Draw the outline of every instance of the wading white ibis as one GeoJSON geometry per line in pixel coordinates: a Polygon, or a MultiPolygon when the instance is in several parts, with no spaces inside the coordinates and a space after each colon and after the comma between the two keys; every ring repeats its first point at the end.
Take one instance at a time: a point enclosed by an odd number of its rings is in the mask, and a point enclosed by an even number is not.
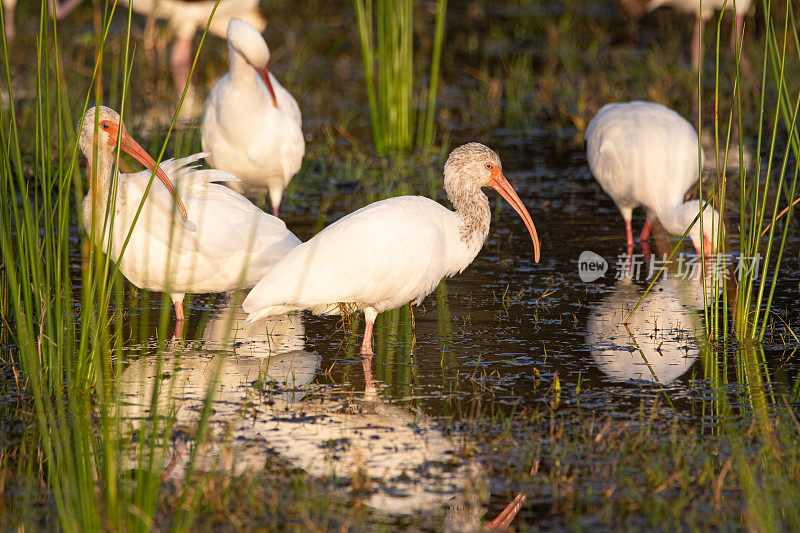
{"type": "MultiPolygon", "coordinates": [[[[658,219],[668,233],[682,235],[700,212],[703,203],[698,200],[684,202],[685,193],[700,177],[698,137],[690,123],[674,111],[655,103],[636,101],[627,103],[605,104],[590,122],[585,133],[587,158],[592,173],[603,189],[614,200],[625,221],[629,254],[633,247],[631,220],[633,209],[642,205],[646,213],[646,221],[640,236],[642,243],[648,240],[652,223],[658,219]]],[[[702,242],[704,254],[715,254],[721,221],[719,213],[709,205],[703,212],[702,235],[699,219],[688,233],[696,250],[700,253],[702,242]]]]}
{"type": "Polygon", "coordinates": [[[83,203],[84,224],[91,237],[117,263],[122,274],[137,287],[155,291],[169,291],[179,320],[184,318],[182,303],[185,293],[221,292],[253,286],[279,259],[300,242],[280,220],[260,210],[244,197],[229,188],[211,182],[235,180],[234,176],[221,170],[198,170],[191,165],[208,154],[203,153],[162,162],[155,172],[161,183],[154,181],[134,226],[134,221],[156,163],[128,133],[118,113],[106,107],[97,107],[86,111],[80,133],[80,147],[87,159],[90,189],[83,203]],[[121,148],[150,170],[119,175],[113,198],[114,220],[106,221],[117,139],[121,148]],[[93,147],[97,148],[97,170],[92,173],[93,147]],[[130,240],[123,252],[123,246],[132,226],[130,240]]]}
{"type": "Polygon", "coordinates": [[[399,307],[409,302],[419,303],[434,290],[442,278],[452,276],[464,270],[478,254],[488,234],[490,222],[489,201],[480,188],[488,185],[498,191],[521,216],[533,240],[535,260],[539,261],[539,243],[533,221],[518,196],[503,174],[500,159],[494,151],[479,143],[470,143],[454,149],[444,166],[444,186],[455,212],[430,199],[418,196],[402,196],[375,202],[339,220],[290,252],[255,286],[243,303],[243,309],[249,314],[247,322],[251,323],[263,317],[306,308],[317,314],[340,314],[363,310],[366,322],[362,353],[372,353],[371,339],[374,322],[378,313],[399,307]]]}
{"type": "Polygon", "coordinates": [[[621,4],[628,14],[632,16],[639,16],[663,6],[669,6],[681,11],[695,14],[695,24],[691,48],[693,66],[697,69],[702,51],[700,33],[702,26],[709,20],[716,10],[726,8],[734,11],[735,17],[731,31],[731,48],[735,51],[741,44],[743,33],[744,17],[750,6],[752,0],[621,0],[621,4]]]}
{"type": "Polygon", "coordinates": [[[293,175],[300,169],[305,148],[301,127],[301,112],[294,98],[268,71],[270,51],[260,32],[242,20],[231,19],[227,31],[230,71],[217,82],[206,101],[202,126],[202,143],[204,151],[212,152],[207,162],[213,167],[234,173],[241,180],[230,184],[232,188],[248,196],[269,192],[273,213],[277,217],[283,192],[293,175]]]}
{"type": "MultiPolygon", "coordinates": [[[[188,79],[193,58],[192,51],[192,40],[196,32],[203,31],[216,4],[216,0],[120,0],[136,12],[149,17],[166,20],[174,37],[170,59],[170,63],[174,85],[180,95],[188,79]]],[[[224,0],[219,2],[209,27],[209,33],[224,38],[229,20],[235,17],[245,20],[261,31],[266,27],[266,23],[258,7],[258,0],[224,0]]],[[[184,116],[193,116],[200,112],[202,100],[196,95],[194,88],[190,86],[180,112],[184,116]]],[[[82,0],[50,0],[51,11],[58,20],[66,17],[82,0]]]]}

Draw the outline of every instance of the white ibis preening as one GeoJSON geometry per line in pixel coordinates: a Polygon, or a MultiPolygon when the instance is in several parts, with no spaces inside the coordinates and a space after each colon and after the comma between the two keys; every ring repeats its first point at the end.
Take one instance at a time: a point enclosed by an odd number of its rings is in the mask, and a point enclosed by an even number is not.
{"type": "Polygon", "coordinates": [[[434,290],[442,278],[452,276],[464,270],[478,254],[488,234],[490,222],[489,201],[480,188],[488,185],[498,191],[522,217],[533,240],[535,260],[539,261],[539,242],[534,225],[529,214],[503,174],[500,159],[494,151],[479,143],[471,143],[454,149],[444,167],[444,187],[456,211],[451,211],[431,199],[417,196],[402,196],[375,202],[339,220],[287,254],[253,289],[243,303],[249,322],[268,316],[306,308],[317,314],[339,314],[363,310],[366,322],[362,353],[372,353],[371,340],[373,326],[377,313],[399,307],[409,302],[419,303],[434,290]]]}
{"type": "MultiPolygon", "coordinates": [[[[587,157],[592,173],[603,189],[614,200],[625,221],[629,254],[633,247],[631,220],[633,208],[644,206],[647,220],[640,236],[643,243],[648,240],[652,222],[658,219],[668,233],[682,235],[700,212],[703,203],[698,200],[684,202],[685,194],[700,176],[698,137],[691,124],[674,111],[656,103],[635,102],[607,104],[595,116],[588,125],[585,136],[587,157]]],[[[688,235],[699,254],[702,242],[704,254],[715,254],[721,221],[719,213],[708,205],[703,212],[702,236],[700,221],[694,224],[688,235]]]]}
{"type": "Polygon", "coordinates": [[[279,259],[300,242],[280,220],[263,212],[242,196],[229,188],[211,182],[235,180],[234,176],[226,172],[208,169],[198,170],[191,165],[208,154],[203,153],[163,162],[155,172],[161,183],[154,182],[123,254],[123,248],[156,163],[128,133],[118,114],[105,106],[89,109],[84,117],[80,133],[80,148],[88,160],[91,185],[83,204],[84,224],[90,235],[117,264],[123,275],[137,287],[155,291],[169,291],[179,320],[184,318],[182,303],[185,293],[221,292],[253,286],[279,259]],[[105,222],[117,139],[122,149],[151,170],[120,175],[115,192],[113,221],[105,222]],[[97,149],[97,170],[93,180],[91,168],[95,145],[97,149]],[[98,126],[95,138],[95,118],[98,126]]]}
{"type": "Polygon", "coordinates": [[[305,148],[301,127],[301,111],[292,96],[268,71],[270,51],[260,33],[244,21],[232,18],[227,31],[230,71],[216,83],[206,102],[202,126],[202,144],[205,151],[211,152],[208,162],[212,167],[235,173],[240,180],[231,184],[232,188],[248,196],[269,192],[273,213],[277,217],[283,192],[294,174],[300,169],[305,148]]]}
{"type": "Polygon", "coordinates": [[[669,6],[684,12],[694,13],[695,17],[695,25],[691,48],[693,67],[698,68],[702,49],[700,39],[700,32],[702,27],[711,17],[716,10],[726,8],[734,11],[735,17],[734,25],[731,30],[731,48],[735,51],[741,44],[743,34],[744,16],[751,4],[751,0],[621,0],[622,7],[632,16],[638,16],[663,6],[669,6]]]}

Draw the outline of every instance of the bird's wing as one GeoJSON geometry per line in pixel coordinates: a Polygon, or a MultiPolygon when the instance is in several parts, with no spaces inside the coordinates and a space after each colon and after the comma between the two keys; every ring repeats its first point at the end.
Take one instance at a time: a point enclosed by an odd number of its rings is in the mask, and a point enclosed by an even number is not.
{"type": "Polygon", "coordinates": [[[420,295],[411,293],[419,287],[435,286],[446,271],[444,256],[446,230],[442,226],[453,213],[432,200],[420,197],[398,197],[374,203],[341,219],[308,241],[295,248],[273,267],[255,287],[243,304],[243,309],[251,314],[266,307],[285,306],[297,308],[310,308],[342,302],[374,304],[409,292],[408,302],[420,295]]]}

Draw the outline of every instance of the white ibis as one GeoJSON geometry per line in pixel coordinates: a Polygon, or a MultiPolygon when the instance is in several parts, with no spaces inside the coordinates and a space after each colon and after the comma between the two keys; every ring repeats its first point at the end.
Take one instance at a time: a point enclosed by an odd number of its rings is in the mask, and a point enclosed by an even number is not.
{"type": "MultiPolygon", "coordinates": [[[[703,202],[696,200],[684,202],[684,195],[700,176],[698,137],[690,123],[675,112],[659,104],[636,101],[627,103],[605,104],[590,122],[585,133],[587,158],[592,173],[603,189],[614,200],[625,221],[629,254],[633,247],[631,220],[633,209],[642,205],[646,213],[646,222],[640,236],[642,243],[648,240],[652,223],[658,219],[668,233],[682,235],[698,215],[703,202]]],[[[705,255],[716,253],[721,220],[719,213],[708,205],[703,212],[702,236],[699,219],[688,233],[696,250],[700,253],[702,242],[705,255]]]]}
{"type": "Polygon", "coordinates": [[[743,33],[744,17],[750,6],[752,0],[621,0],[621,4],[628,14],[632,16],[640,16],[647,12],[654,10],[662,6],[670,6],[681,11],[695,14],[695,24],[692,43],[692,60],[694,68],[698,69],[702,49],[701,45],[700,34],[702,26],[709,20],[716,10],[726,8],[734,11],[735,20],[731,30],[731,46],[734,51],[741,46],[743,33]]]}
{"type": "MultiPolygon", "coordinates": [[[[216,4],[216,0],[122,0],[122,3],[129,5],[134,11],[149,17],[166,20],[175,37],[170,55],[170,63],[174,85],[180,95],[188,79],[192,62],[192,39],[197,31],[203,31],[216,4]]],[[[209,33],[225,38],[228,23],[233,17],[237,17],[262,30],[266,27],[266,23],[258,7],[258,0],[223,0],[218,3],[209,27],[209,33]]],[[[50,0],[51,11],[58,20],[66,17],[82,0],[50,0]]],[[[181,111],[182,116],[193,116],[200,111],[200,100],[196,95],[191,84],[181,111]]]]}
{"type": "Polygon", "coordinates": [[[128,133],[118,113],[104,106],[89,109],[84,117],[80,134],[80,147],[87,160],[91,186],[83,204],[84,224],[90,235],[117,264],[123,275],[137,287],[155,291],[169,291],[179,320],[184,318],[182,303],[185,293],[221,292],[253,286],[279,259],[300,242],[280,220],[261,211],[245,198],[229,188],[211,182],[237,179],[229,173],[210,169],[198,170],[190,165],[208,154],[200,153],[185,158],[165,161],[155,171],[162,184],[154,182],[143,205],[139,219],[133,224],[156,163],[128,133]],[[117,140],[122,149],[147,167],[149,171],[119,175],[113,201],[114,211],[113,220],[105,221],[117,140]],[[97,148],[97,175],[92,177],[93,146],[97,148]],[[131,236],[123,255],[123,247],[132,226],[131,236]],[[98,138],[94,137],[96,119],[98,138]]]}
{"type": "Polygon", "coordinates": [[[366,322],[362,354],[372,353],[371,340],[373,325],[378,313],[412,302],[418,304],[435,289],[441,279],[459,273],[471,263],[481,249],[489,231],[490,211],[488,199],[481,189],[484,185],[494,188],[507,200],[522,218],[533,240],[535,260],[539,261],[539,242],[534,225],[529,214],[503,174],[500,159],[494,151],[479,143],[470,143],[454,149],[444,166],[444,187],[456,211],[451,211],[431,199],[417,196],[402,196],[375,202],[339,220],[287,254],[253,289],[243,303],[243,309],[249,314],[247,322],[251,323],[263,317],[306,308],[317,314],[341,314],[363,310],[366,322]]]}
{"type": "Polygon", "coordinates": [[[300,169],[305,148],[301,125],[300,109],[292,96],[268,71],[270,51],[260,32],[242,20],[231,19],[227,31],[230,71],[216,83],[206,101],[202,126],[202,143],[204,151],[212,152],[207,162],[213,167],[235,173],[240,180],[231,184],[232,188],[248,196],[269,191],[273,214],[277,217],[283,192],[293,175],[300,169]]]}

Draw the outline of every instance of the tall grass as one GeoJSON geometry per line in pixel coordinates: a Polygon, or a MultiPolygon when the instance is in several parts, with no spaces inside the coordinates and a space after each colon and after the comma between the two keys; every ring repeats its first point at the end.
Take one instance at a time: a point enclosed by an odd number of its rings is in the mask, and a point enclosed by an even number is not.
{"type": "MultiPolygon", "coordinates": [[[[150,418],[143,424],[135,440],[143,444],[137,452],[132,476],[126,475],[132,451],[123,434],[119,390],[115,385],[122,370],[123,339],[122,322],[124,295],[121,273],[99,247],[100,239],[90,241],[81,232],[82,267],[76,288],[70,264],[72,241],[84,190],[78,165],[78,141],[74,128],[93,98],[98,106],[105,101],[104,85],[118,100],[110,103],[125,115],[133,58],[131,38],[131,12],[126,10],[125,38],[122,51],[108,50],[107,39],[117,4],[107,3],[100,17],[95,17],[95,67],[90,90],[82,100],[82,111],[74,115],[64,66],[59,56],[58,27],[49,17],[46,0],[41,5],[35,62],[35,96],[19,110],[15,105],[9,46],[3,34],[3,61],[10,107],[0,109],[0,238],[4,271],[5,300],[3,315],[27,381],[27,392],[33,402],[47,484],[57,508],[60,528],[67,531],[126,530],[152,530],[156,521],[157,502],[161,486],[159,458],[164,457],[171,429],[154,402],[150,418]],[[104,58],[112,54],[112,80],[102,83],[104,58]]],[[[191,523],[196,499],[186,490],[181,495],[181,511],[172,523],[173,530],[186,530],[191,523]]],[[[169,305],[162,310],[157,356],[159,363],[164,349],[169,305]]],[[[112,208],[105,220],[93,220],[93,232],[109,232],[114,222],[112,208]]],[[[213,391],[208,394],[198,434],[201,441],[213,391]]],[[[108,197],[99,201],[113,201],[115,182],[108,197]]]]}
{"type": "Polygon", "coordinates": [[[420,89],[420,96],[414,97],[415,62],[414,45],[414,0],[377,0],[373,8],[373,0],[354,0],[365,75],[373,141],[375,149],[379,154],[400,153],[408,151],[414,143],[415,135],[418,146],[431,146],[434,141],[435,108],[444,31],[447,0],[436,0],[436,14],[428,81],[427,86],[420,89]]]}

